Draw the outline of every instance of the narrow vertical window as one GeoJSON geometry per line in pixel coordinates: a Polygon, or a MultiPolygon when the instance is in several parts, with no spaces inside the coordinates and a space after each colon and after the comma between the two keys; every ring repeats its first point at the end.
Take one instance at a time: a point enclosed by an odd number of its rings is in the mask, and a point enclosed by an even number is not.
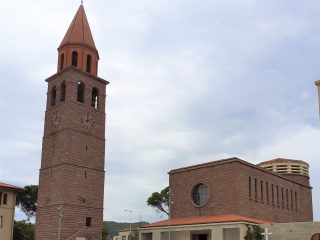
{"type": "Polygon", "coordinates": [[[3,228],[3,216],[0,216],[0,228],[3,228]]]}
{"type": "Polygon", "coordinates": [[[261,201],[263,204],[264,200],[264,194],[263,189],[264,191],[263,186],[263,182],[261,179],[260,183],[261,197],[261,201]]]}
{"type": "Polygon", "coordinates": [[[266,182],[266,192],[267,204],[269,204],[269,184],[270,183],[266,182]]]}
{"type": "Polygon", "coordinates": [[[79,81],[78,80],[77,93],[77,100],[78,102],[82,102],[83,104],[84,100],[84,93],[85,87],[83,82],[79,81]]]}
{"type": "Polygon", "coordinates": [[[293,192],[294,191],[290,190],[290,194],[291,206],[291,210],[293,210],[293,192]]]}
{"type": "Polygon", "coordinates": [[[98,107],[99,93],[97,88],[93,88],[92,91],[92,101],[91,106],[97,109],[98,107]]]}
{"type": "Polygon", "coordinates": [[[87,56],[86,69],[86,71],[89,73],[91,73],[92,59],[91,55],[89,53],[87,56]]]}
{"type": "Polygon", "coordinates": [[[7,199],[8,195],[6,194],[4,194],[3,197],[3,204],[6,205],[7,205],[7,199]]]}
{"type": "Polygon", "coordinates": [[[2,192],[0,192],[0,205],[2,205],[2,192]]]}
{"type": "Polygon", "coordinates": [[[249,177],[249,197],[250,201],[252,197],[252,190],[251,181],[251,177],[249,177]]]}
{"type": "Polygon", "coordinates": [[[297,198],[297,193],[295,190],[295,210],[298,211],[298,207],[297,198]]]}
{"type": "Polygon", "coordinates": [[[64,66],[64,54],[63,52],[60,56],[60,71],[63,70],[64,66]]]}
{"type": "Polygon", "coordinates": [[[277,202],[277,206],[280,207],[279,196],[279,187],[277,184],[276,188],[277,202]]]}
{"type": "Polygon", "coordinates": [[[273,207],[274,205],[274,186],[272,183],[271,188],[272,202],[273,207]]]}
{"type": "Polygon", "coordinates": [[[281,187],[281,191],[282,201],[282,208],[284,208],[284,191],[283,187],[281,187]]]}
{"type": "Polygon", "coordinates": [[[60,98],[60,102],[61,102],[65,101],[66,87],[65,81],[64,80],[61,84],[60,98]]]}
{"type": "Polygon", "coordinates": [[[289,209],[289,198],[288,189],[286,189],[286,208],[289,209]]]}
{"type": "Polygon", "coordinates": [[[76,67],[77,67],[78,55],[79,54],[75,51],[73,51],[72,54],[72,65],[76,67]]]}
{"type": "Polygon", "coordinates": [[[51,93],[51,106],[54,106],[56,103],[56,86],[54,86],[53,88],[52,86],[51,93]]]}
{"type": "Polygon", "coordinates": [[[257,195],[258,197],[257,188],[257,179],[255,179],[255,187],[254,185],[255,189],[255,201],[257,201],[257,195]]]}

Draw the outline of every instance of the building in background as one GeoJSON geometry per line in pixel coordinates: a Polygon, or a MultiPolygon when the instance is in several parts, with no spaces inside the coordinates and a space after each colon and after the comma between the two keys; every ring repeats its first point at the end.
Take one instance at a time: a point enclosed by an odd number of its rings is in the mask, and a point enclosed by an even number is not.
{"type": "Polygon", "coordinates": [[[238,158],[230,158],[176,169],[169,171],[169,182],[172,202],[170,212],[171,219],[142,226],[140,230],[140,240],[165,240],[172,239],[177,240],[181,239],[188,240],[205,240],[220,239],[226,240],[243,239],[246,233],[248,224],[256,225],[263,224],[301,222],[312,222],[313,218],[312,205],[312,189],[309,183],[308,164],[302,161],[286,159],[275,159],[256,165],[249,163],[238,158]]]}
{"type": "Polygon", "coordinates": [[[48,85],[44,132],[42,147],[42,155],[40,173],[35,235],[36,240],[77,239],[102,239],[103,214],[104,181],[105,175],[104,169],[105,149],[105,101],[107,81],[97,76],[99,55],[94,42],[84,8],[81,4],[58,49],[58,56],[57,73],[46,79],[48,85]]]}
{"type": "Polygon", "coordinates": [[[15,213],[16,196],[18,192],[22,192],[23,190],[22,188],[0,182],[0,239],[7,240],[12,240],[13,234],[14,219],[15,213]]]}

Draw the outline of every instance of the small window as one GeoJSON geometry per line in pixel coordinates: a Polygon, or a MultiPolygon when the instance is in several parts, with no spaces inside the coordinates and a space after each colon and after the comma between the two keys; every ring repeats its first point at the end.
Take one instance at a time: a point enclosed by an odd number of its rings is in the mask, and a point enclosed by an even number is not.
{"type": "Polygon", "coordinates": [[[122,240],[126,240],[126,236],[122,236],[122,240]]]}
{"type": "Polygon", "coordinates": [[[87,228],[89,225],[90,227],[92,223],[91,218],[92,217],[86,217],[86,224],[87,228]]]}
{"type": "Polygon", "coordinates": [[[0,228],[3,228],[3,216],[0,216],[0,228]]]}
{"type": "Polygon", "coordinates": [[[197,206],[201,207],[205,205],[207,203],[208,199],[208,190],[206,185],[202,183],[196,185],[193,190],[192,193],[192,197],[193,201],[197,206]]]}
{"type": "Polygon", "coordinates": [[[91,55],[89,53],[87,56],[86,69],[86,71],[89,73],[91,73],[92,59],[91,55]]]}
{"type": "Polygon", "coordinates": [[[8,195],[5,193],[3,196],[3,204],[6,205],[7,205],[7,201],[8,195]]]}
{"type": "Polygon", "coordinates": [[[264,201],[264,191],[263,186],[263,182],[261,179],[260,183],[260,187],[261,199],[262,204],[264,201]]]}
{"type": "Polygon", "coordinates": [[[60,71],[63,70],[64,64],[64,53],[62,53],[60,57],[60,71]]]}
{"type": "Polygon", "coordinates": [[[77,67],[78,53],[75,51],[73,51],[72,54],[72,65],[76,67],[77,67]]]}
{"type": "Polygon", "coordinates": [[[92,101],[91,106],[97,109],[98,108],[98,104],[99,96],[98,90],[97,88],[93,88],[92,91],[92,101]]]}
{"type": "Polygon", "coordinates": [[[78,81],[77,96],[77,100],[78,102],[82,102],[83,104],[84,100],[84,93],[85,87],[83,82],[79,81],[78,81]]]}
{"type": "Polygon", "coordinates": [[[258,194],[257,183],[257,179],[255,179],[255,187],[254,185],[255,191],[255,200],[256,202],[258,198],[258,194]]]}
{"type": "Polygon", "coordinates": [[[65,81],[64,80],[61,84],[60,100],[60,102],[61,102],[65,101],[66,87],[65,81]]]}
{"type": "Polygon", "coordinates": [[[2,205],[2,192],[0,192],[0,205],[2,205]]]}
{"type": "Polygon", "coordinates": [[[52,87],[51,94],[51,106],[54,106],[56,102],[56,87],[54,87],[56,86],[52,87]]]}

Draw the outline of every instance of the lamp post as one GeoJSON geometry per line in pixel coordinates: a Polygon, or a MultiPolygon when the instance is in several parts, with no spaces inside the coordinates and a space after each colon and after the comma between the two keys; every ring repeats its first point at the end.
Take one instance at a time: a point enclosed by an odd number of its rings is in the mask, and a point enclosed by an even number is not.
{"type": "MultiPolygon", "coordinates": [[[[130,233],[129,233],[129,236],[131,235],[131,232],[132,232],[132,227],[131,227],[131,214],[132,214],[132,210],[124,210],[125,212],[129,212],[129,215],[130,215],[130,233]]],[[[129,238],[130,238],[130,237],[129,238]]]]}
{"type": "Polygon", "coordinates": [[[61,221],[63,214],[62,215],[63,211],[62,205],[58,207],[58,222],[59,220],[58,225],[58,240],[60,240],[61,228],[61,221]]]}
{"type": "Polygon", "coordinates": [[[320,116],[320,80],[317,80],[315,83],[316,87],[317,85],[318,90],[318,94],[319,108],[319,118],[320,116]]]}
{"type": "Polygon", "coordinates": [[[169,188],[169,202],[168,206],[169,210],[168,208],[169,212],[168,210],[169,214],[169,218],[168,231],[168,239],[171,240],[171,206],[173,202],[172,201],[171,196],[172,198],[171,188],[169,188]]]}

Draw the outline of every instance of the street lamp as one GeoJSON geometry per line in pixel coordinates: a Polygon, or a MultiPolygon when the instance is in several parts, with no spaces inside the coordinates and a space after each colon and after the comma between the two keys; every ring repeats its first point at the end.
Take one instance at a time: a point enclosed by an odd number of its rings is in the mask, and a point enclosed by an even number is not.
{"type": "MultiPolygon", "coordinates": [[[[125,212],[129,212],[129,215],[130,215],[130,233],[129,233],[129,236],[131,235],[131,232],[132,232],[132,227],[131,227],[131,215],[133,211],[132,210],[124,210],[125,212]]],[[[129,238],[130,238],[130,237],[129,238]]]]}
{"type": "Polygon", "coordinates": [[[60,240],[61,226],[61,221],[63,214],[62,215],[63,211],[62,205],[60,206],[59,206],[57,210],[58,210],[58,218],[59,222],[58,227],[58,240],[60,240]]]}

